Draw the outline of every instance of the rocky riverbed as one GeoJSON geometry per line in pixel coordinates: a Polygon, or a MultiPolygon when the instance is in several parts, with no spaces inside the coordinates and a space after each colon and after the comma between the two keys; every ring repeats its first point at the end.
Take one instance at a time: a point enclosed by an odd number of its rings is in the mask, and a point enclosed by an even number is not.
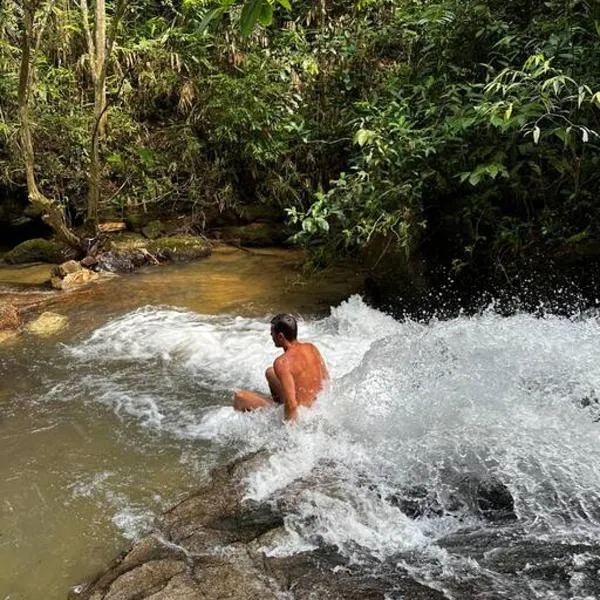
{"type": "Polygon", "coordinates": [[[334,548],[324,547],[289,556],[279,556],[269,553],[270,548],[285,536],[284,523],[285,506],[244,500],[243,481],[249,473],[269,459],[264,451],[235,461],[214,471],[209,484],[167,512],[158,520],[154,531],[139,541],[111,567],[92,581],[73,587],[69,598],[85,600],[255,600],[293,599],[298,600],[327,599],[336,600],[384,600],[392,590],[412,600],[442,600],[443,594],[414,580],[400,567],[389,573],[389,578],[371,577],[365,569],[350,565],[334,548]]]}

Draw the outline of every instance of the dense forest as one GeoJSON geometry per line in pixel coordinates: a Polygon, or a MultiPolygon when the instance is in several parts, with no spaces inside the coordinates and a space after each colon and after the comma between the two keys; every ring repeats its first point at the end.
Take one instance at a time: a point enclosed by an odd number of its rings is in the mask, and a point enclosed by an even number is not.
{"type": "Polygon", "coordinates": [[[357,254],[373,266],[384,260],[440,265],[453,272],[486,272],[509,278],[525,261],[597,254],[600,241],[600,0],[261,0],[212,2],[207,0],[124,1],[84,0],[1,0],[0,5],[0,203],[24,206],[28,197],[67,242],[79,245],[78,228],[92,229],[103,220],[185,215],[198,231],[210,230],[224,214],[245,207],[258,207],[285,214],[295,242],[312,248],[313,265],[357,254]]]}

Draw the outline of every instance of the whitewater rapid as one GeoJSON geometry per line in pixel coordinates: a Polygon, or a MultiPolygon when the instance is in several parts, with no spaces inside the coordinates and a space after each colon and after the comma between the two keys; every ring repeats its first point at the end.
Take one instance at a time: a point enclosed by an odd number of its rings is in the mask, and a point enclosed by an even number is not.
{"type": "MultiPolygon", "coordinates": [[[[401,322],[367,306],[359,297],[352,297],[323,318],[299,320],[300,337],[318,344],[333,378],[312,409],[302,411],[299,425],[285,425],[279,407],[252,414],[236,414],[230,408],[232,390],[249,387],[267,393],[264,371],[278,353],[269,340],[269,317],[255,319],[230,316],[208,316],[167,308],[146,307],[105,325],[86,340],[63,350],[80,375],[53,391],[67,400],[99,404],[153,436],[209,443],[241,455],[265,449],[271,458],[244,481],[247,498],[293,506],[285,520],[288,536],[266,552],[287,554],[324,544],[335,546],[353,562],[398,558],[398,564],[412,568],[421,579],[456,577],[458,566],[440,541],[458,533],[493,529],[478,510],[472,489],[481,481],[496,481],[511,493],[516,518],[509,527],[528,541],[552,543],[586,543],[600,539],[600,449],[598,392],[600,388],[600,321],[593,315],[572,318],[518,314],[506,318],[490,310],[445,321],[401,322]],[[417,488],[434,509],[411,519],[401,511],[399,499],[417,488]],[[413,564],[405,556],[413,551],[428,557],[413,564]]],[[[461,559],[461,568],[471,575],[477,567],[461,559]]]]}

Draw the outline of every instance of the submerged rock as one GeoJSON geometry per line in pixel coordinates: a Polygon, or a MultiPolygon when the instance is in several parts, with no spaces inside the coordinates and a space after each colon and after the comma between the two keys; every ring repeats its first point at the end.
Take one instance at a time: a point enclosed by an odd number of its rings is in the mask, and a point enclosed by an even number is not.
{"type": "Polygon", "coordinates": [[[85,600],[182,600],[275,600],[279,598],[302,600],[327,598],[333,600],[384,600],[392,589],[413,600],[442,600],[442,594],[411,579],[406,573],[395,566],[392,574],[393,582],[353,568],[334,549],[329,547],[285,557],[266,556],[264,548],[285,533],[282,514],[272,505],[243,500],[244,489],[241,483],[247,475],[268,460],[268,455],[262,452],[235,461],[213,472],[212,479],[208,485],[164,514],[157,522],[155,533],[137,542],[126,555],[91,583],[73,588],[70,597],[85,600]]]}
{"type": "Polygon", "coordinates": [[[482,479],[472,476],[465,476],[454,484],[454,493],[446,494],[442,502],[435,490],[430,490],[422,486],[411,486],[386,498],[391,505],[398,507],[401,512],[412,519],[437,517],[447,514],[455,515],[467,513],[473,513],[489,521],[512,520],[516,518],[514,511],[514,500],[508,488],[500,481],[491,477],[482,479]]]}
{"type": "Polygon", "coordinates": [[[44,312],[36,319],[25,326],[26,331],[31,334],[45,337],[52,335],[60,331],[66,327],[69,319],[66,316],[51,312],[44,312]]]}
{"type": "Polygon", "coordinates": [[[64,246],[56,242],[40,238],[34,239],[28,240],[20,244],[4,255],[5,262],[12,264],[21,264],[35,262],[62,263],[68,253],[68,249],[64,246]]]}
{"type": "Polygon", "coordinates": [[[18,339],[21,334],[19,330],[0,330],[0,345],[12,342],[18,339]]]}
{"type": "Polygon", "coordinates": [[[7,303],[0,303],[0,331],[4,331],[17,329],[20,326],[21,322],[19,311],[14,305],[7,303]]]}

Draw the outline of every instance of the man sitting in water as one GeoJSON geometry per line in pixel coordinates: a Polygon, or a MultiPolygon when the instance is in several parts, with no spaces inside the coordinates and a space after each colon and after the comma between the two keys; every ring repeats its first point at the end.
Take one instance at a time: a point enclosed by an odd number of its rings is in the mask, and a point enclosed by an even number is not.
{"type": "Polygon", "coordinates": [[[322,387],[323,382],[330,378],[321,354],[313,344],[297,341],[297,323],[293,315],[279,314],[271,320],[271,336],[276,347],[283,348],[284,353],[275,360],[272,367],[267,368],[266,377],[271,393],[272,398],[249,390],[242,390],[234,393],[234,408],[238,411],[250,411],[273,405],[274,403],[283,404],[285,421],[295,421],[298,406],[311,406],[322,387]]]}

